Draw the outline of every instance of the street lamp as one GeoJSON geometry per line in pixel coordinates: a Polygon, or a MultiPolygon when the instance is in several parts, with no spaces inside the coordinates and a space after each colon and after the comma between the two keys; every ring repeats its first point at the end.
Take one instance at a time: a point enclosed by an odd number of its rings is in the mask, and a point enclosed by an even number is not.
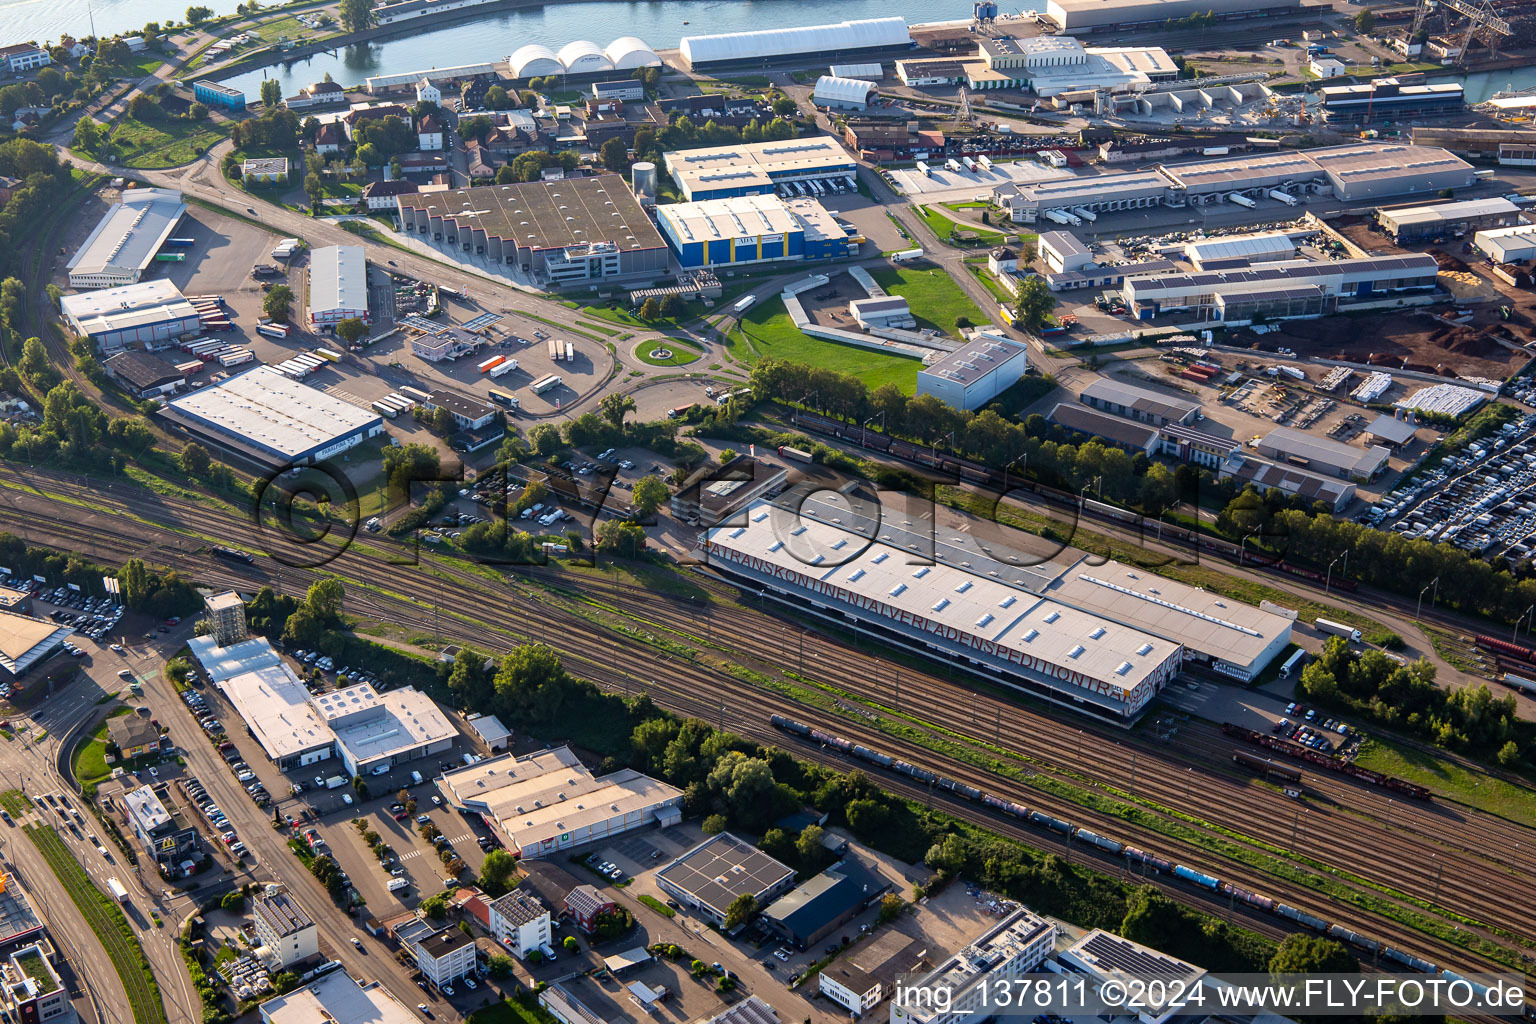
{"type": "Polygon", "coordinates": [[[1329,563],[1327,577],[1325,580],[1325,594],[1327,594],[1331,585],[1331,573],[1334,565],[1341,559],[1345,562],[1342,572],[1347,572],[1347,561],[1349,553],[1347,549],[1329,563]]]}
{"type": "Polygon", "coordinates": [[[861,437],[861,448],[867,447],[867,432],[868,424],[877,418],[880,420],[881,427],[880,427],[882,434],[885,429],[885,423],[886,413],[883,409],[878,414],[863,421],[863,433],[861,437]]]}
{"type": "Polygon", "coordinates": [[[1026,472],[1027,470],[1027,449],[1004,465],[1002,491],[1004,497],[1008,492],[1008,474],[1010,468],[1022,460],[1026,460],[1026,472]]]}
{"type": "Polygon", "coordinates": [[[1437,604],[1439,576],[1438,576],[1423,588],[1418,596],[1416,607],[1416,613],[1415,617],[1418,618],[1422,608],[1422,598],[1425,592],[1433,588],[1434,592],[1432,598],[1432,609],[1436,602],[1437,604]]]}
{"type": "MultiPolygon", "coordinates": [[[[1521,621],[1527,620],[1536,614],[1536,604],[1529,608],[1516,620],[1511,638],[1512,642],[1516,639],[1521,621]]],[[[1526,631],[1530,632],[1529,623],[1526,631]]]]}
{"type": "Polygon", "coordinates": [[[1245,547],[1247,539],[1260,533],[1261,529],[1256,529],[1244,534],[1240,541],[1239,552],[1239,560],[1238,565],[1242,566],[1244,562],[1245,547]]]}

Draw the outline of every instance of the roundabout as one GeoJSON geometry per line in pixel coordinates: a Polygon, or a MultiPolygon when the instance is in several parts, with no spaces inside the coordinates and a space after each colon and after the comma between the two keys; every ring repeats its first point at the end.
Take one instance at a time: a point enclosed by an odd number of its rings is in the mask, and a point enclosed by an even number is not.
{"type": "Polygon", "coordinates": [[[661,367],[681,367],[698,361],[703,355],[702,349],[692,342],[679,338],[670,337],[643,341],[634,346],[633,354],[636,359],[646,364],[661,367]]]}

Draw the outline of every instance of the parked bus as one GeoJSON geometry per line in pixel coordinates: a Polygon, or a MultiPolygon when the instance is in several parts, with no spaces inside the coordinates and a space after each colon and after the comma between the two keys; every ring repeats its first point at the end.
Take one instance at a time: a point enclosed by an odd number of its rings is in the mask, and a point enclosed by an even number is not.
{"type": "Polygon", "coordinates": [[[520,402],[516,395],[509,391],[499,387],[492,387],[489,391],[489,397],[493,404],[509,410],[515,410],[519,408],[520,402]]]}

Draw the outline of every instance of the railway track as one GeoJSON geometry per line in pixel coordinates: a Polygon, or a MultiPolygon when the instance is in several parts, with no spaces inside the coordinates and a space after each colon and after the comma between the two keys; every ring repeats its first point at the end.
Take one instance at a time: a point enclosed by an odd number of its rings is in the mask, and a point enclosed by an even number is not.
{"type": "MultiPolygon", "coordinates": [[[[487,590],[485,578],[438,566],[432,571],[463,585],[444,592],[436,578],[425,581],[438,600],[442,616],[424,614],[424,606],[395,593],[407,584],[399,569],[377,565],[350,551],[338,569],[375,590],[350,588],[347,602],[352,613],[366,610],[382,620],[427,630],[446,623],[448,635],[484,645],[505,647],[539,636],[539,629],[500,628],[487,635],[484,623],[488,597],[525,613],[524,622],[545,622],[576,671],[613,690],[628,685],[647,690],[645,677],[671,679],[672,685],[658,690],[657,702],[683,713],[737,725],[746,735],[778,741],[766,727],[766,715],[782,703],[772,693],[678,658],[651,654],[644,646],[625,643],[625,662],[631,671],[621,675],[617,655],[618,639],[591,638],[591,622],[520,591],[487,590]],[[736,707],[721,709],[699,692],[729,696],[736,707]],[[756,715],[764,720],[749,728],[756,715]],[[637,659],[649,654],[649,665],[637,659]]],[[[43,534],[114,563],[123,560],[131,542],[142,542],[147,529],[135,521],[84,524],[42,520],[35,514],[27,515],[14,505],[0,512],[0,520],[18,523],[21,533],[43,534]]],[[[1431,952],[1441,963],[1466,965],[1480,962],[1458,945],[1428,938],[1422,933],[1353,908],[1333,906],[1331,902],[1297,898],[1291,901],[1403,947],[1431,952]]],[[[1064,801],[1050,805],[1062,817],[1163,850],[1175,844],[1153,832],[1149,840],[1118,818],[1094,816],[1078,806],[1064,801]]],[[[181,551],[166,546],[152,557],[252,585],[251,572],[216,570],[187,551],[184,540],[181,551]]],[[[205,521],[210,514],[206,508],[159,497],[126,499],[114,496],[127,510],[163,516],[175,505],[205,521]]],[[[1010,783],[975,767],[945,759],[944,772],[995,792],[1010,783]]],[[[1275,891],[1273,879],[1252,870],[1229,870],[1223,865],[1218,873],[1261,891],[1275,891]]],[[[888,749],[899,746],[909,756],[931,761],[937,756],[921,747],[898,744],[889,736],[870,728],[865,738],[888,749]]],[[[317,573],[283,569],[275,573],[287,589],[299,593],[317,573]]],[[[691,627],[737,629],[734,619],[716,611],[707,622],[691,621],[691,627]]],[[[1209,855],[1197,849],[1179,852],[1182,859],[1209,866],[1209,855]]],[[[934,688],[917,691],[932,694],[932,701],[953,703],[957,693],[934,688]]],[[[752,638],[752,661],[762,659],[761,620],[752,638]]],[[[837,716],[829,727],[847,733],[848,720],[837,716]]],[[[1037,717],[1010,704],[1007,714],[1037,717]]],[[[1090,752],[1098,749],[1100,737],[1094,735],[1085,746],[1090,752]]],[[[852,666],[840,654],[836,661],[846,672],[852,666]]],[[[1038,721],[1060,731],[1060,724],[1040,717],[1038,721]]],[[[1032,792],[1021,799],[1045,806],[1032,792]]],[[[1176,785],[1181,792],[1190,782],[1185,774],[1176,785]]],[[[905,686],[916,686],[916,673],[903,681],[905,686]]],[[[536,578],[541,570],[528,569],[522,575],[536,578]]],[[[656,594],[646,598],[654,607],[656,594]]]]}

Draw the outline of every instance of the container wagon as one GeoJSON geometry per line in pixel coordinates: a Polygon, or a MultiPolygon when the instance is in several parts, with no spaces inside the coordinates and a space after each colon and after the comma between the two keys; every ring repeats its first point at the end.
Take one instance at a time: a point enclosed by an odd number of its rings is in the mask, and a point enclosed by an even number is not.
{"type": "Polygon", "coordinates": [[[1232,756],[1235,763],[1255,773],[1293,783],[1300,781],[1301,775],[1299,771],[1277,763],[1271,760],[1255,756],[1242,751],[1235,751],[1232,756]]]}
{"type": "Polygon", "coordinates": [[[1345,624],[1323,618],[1316,618],[1313,623],[1315,628],[1326,634],[1342,637],[1351,642],[1360,642],[1362,638],[1361,631],[1345,624]]]}

